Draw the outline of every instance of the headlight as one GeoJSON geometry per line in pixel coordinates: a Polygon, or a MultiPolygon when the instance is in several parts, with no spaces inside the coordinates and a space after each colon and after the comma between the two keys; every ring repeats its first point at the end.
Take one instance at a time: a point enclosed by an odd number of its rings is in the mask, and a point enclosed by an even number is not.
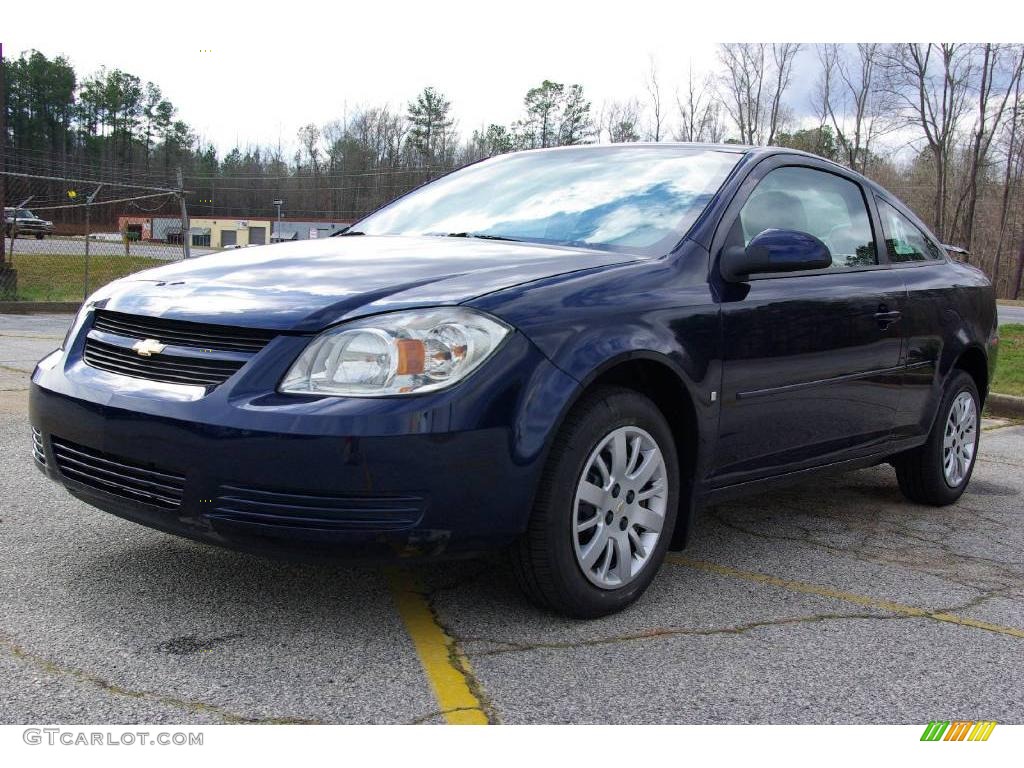
{"type": "Polygon", "coordinates": [[[288,371],[279,388],[280,392],[367,397],[422,393],[444,389],[465,378],[491,355],[510,331],[508,326],[483,313],[458,307],[395,312],[346,323],[321,334],[312,341],[288,371]]]}
{"type": "Polygon", "coordinates": [[[90,312],[94,307],[97,302],[98,291],[90,296],[82,305],[75,317],[73,322],[66,333],[64,338],[59,348],[61,350],[67,350],[69,345],[77,335],[90,312]]]}

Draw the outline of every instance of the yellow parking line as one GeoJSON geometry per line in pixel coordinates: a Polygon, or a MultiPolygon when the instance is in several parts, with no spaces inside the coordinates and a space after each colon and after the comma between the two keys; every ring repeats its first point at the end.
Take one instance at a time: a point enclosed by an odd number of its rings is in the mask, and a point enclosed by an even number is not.
{"type": "Polygon", "coordinates": [[[666,557],[668,562],[709,572],[753,582],[767,584],[796,592],[837,599],[910,617],[922,617],[1016,637],[1024,639],[1024,629],[994,624],[945,612],[935,612],[925,609],[884,600],[832,588],[729,567],[706,561],[692,559],[683,555],[671,553],[666,557]]]}
{"type": "Polygon", "coordinates": [[[407,631],[415,646],[419,659],[432,688],[442,714],[448,724],[486,725],[491,721],[473,690],[472,671],[468,660],[439,625],[420,586],[409,572],[392,568],[387,575],[392,596],[407,631]]]}

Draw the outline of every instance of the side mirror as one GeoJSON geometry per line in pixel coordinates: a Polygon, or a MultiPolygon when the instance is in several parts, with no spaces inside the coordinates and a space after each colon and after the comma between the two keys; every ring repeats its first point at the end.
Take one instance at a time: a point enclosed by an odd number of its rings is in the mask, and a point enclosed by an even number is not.
{"type": "Polygon", "coordinates": [[[832,259],[828,247],[820,240],[811,234],[794,230],[768,229],[757,235],[745,248],[741,246],[731,246],[724,249],[720,257],[719,266],[723,278],[730,282],[743,282],[752,274],[824,269],[832,265],[832,259]]]}

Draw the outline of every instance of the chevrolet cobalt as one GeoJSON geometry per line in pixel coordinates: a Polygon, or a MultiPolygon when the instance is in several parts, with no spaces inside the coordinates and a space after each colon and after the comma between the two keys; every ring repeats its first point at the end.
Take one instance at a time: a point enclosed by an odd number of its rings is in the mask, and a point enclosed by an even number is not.
{"type": "Polygon", "coordinates": [[[578,147],[508,154],[473,164],[407,194],[330,239],[279,244],[198,258],[135,274],[105,286],[86,301],[61,347],[41,361],[32,376],[30,414],[37,466],[77,497],[103,510],[163,531],[245,551],[304,558],[437,558],[508,549],[520,585],[536,603],[567,615],[590,618],[622,609],[646,590],[668,550],[685,546],[701,506],[825,473],[891,463],[904,496],[918,504],[949,505],[965,491],[977,456],[981,412],[995,360],[997,329],[993,290],[981,271],[958,262],[906,206],[870,180],[823,159],[783,149],[726,146],[643,144],[578,147]]]}

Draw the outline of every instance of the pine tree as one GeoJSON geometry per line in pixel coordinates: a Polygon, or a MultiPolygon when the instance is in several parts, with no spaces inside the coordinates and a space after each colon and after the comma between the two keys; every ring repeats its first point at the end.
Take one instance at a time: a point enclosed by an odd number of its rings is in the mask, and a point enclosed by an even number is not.
{"type": "Polygon", "coordinates": [[[452,150],[452,132],[454,121],[450,115],[451,104],[444,94],[432,87],[426,87],[408,106],[408,118],[411,124],[408,141],[410,148],[415,152],[422,163],[429,166],[445,162],[452,150]]]}

